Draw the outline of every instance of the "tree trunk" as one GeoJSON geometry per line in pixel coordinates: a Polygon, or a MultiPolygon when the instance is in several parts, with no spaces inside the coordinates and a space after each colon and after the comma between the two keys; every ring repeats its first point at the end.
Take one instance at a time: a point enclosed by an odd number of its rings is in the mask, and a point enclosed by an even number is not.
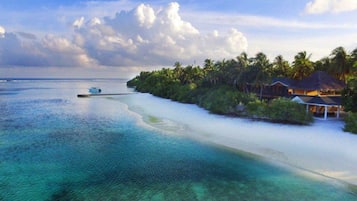
{"type": "Polygon", "coordinates": [[[263,85],[260,85],[260,100],[262,100],[263,90],[263,85]]]}

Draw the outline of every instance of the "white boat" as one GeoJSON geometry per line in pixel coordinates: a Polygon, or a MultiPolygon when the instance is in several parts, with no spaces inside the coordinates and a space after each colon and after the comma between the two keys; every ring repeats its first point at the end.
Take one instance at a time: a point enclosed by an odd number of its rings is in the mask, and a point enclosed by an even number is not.
{"type": "Polygon", "coordinates": [[[95,94],[101,93],[102,90],[100,88],[96,87],[91,87],[89,90],[90,93],[95,94]]]}

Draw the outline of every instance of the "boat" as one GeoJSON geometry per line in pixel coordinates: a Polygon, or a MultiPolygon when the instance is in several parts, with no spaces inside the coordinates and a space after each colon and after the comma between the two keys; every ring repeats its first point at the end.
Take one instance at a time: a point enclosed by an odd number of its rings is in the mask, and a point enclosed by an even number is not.
{"type": "Polygon", "coordinates": [[[102,90],[100,88],[96,87],[91,87],[89,90],[90,93],[93,94],[97,94],[102,92],[102,90]]]}

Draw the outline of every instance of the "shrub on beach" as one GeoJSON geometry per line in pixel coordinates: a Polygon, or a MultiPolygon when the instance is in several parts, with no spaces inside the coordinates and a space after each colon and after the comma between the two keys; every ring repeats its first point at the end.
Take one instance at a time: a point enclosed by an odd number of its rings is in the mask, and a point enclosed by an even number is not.
{"type": "Polygon", "coordinates": [[[344,131],[349,132],[356,134],[357,134],[357,113],[354,113],[350,112],[348,116],[345,117],[345,124],[344,131]]]}
{"type": "Polygon", "coordinates": [[[277,98],[267,103],[263,101],[256,100],[247,104],[247,112],[250,117],[257,119],[261,119],[269,121],[282,123],[303,124],[308,124],[312,122],[313,118],[311,114],[307,113],[303,105],[294,102],[289,99],[285,98],[277,98]]]}
{"type": "Polygon", "coordinates": [[[257,100],[249,102],[246,107],[246,111],[249,116],[253,118],[262,119],[267,119],[267,110],[268,104],[266,102],[262,101],[261,101],[257,99],[257,100]]]}
{"type": "Polygon", "coordinates": [[[237,115],[238,112],[235,107],[241,103],[245,104],[250,101],[251,101],[256,98],[252,96],[251,95],[242,93],[231,87],[227,86],[219,86],[221,87],[212,88],[208,90],[207,90],[198,97],[198,105],[212,112],[212,113],[223,114],[230,114],[237,115]]]}
{"type": "Polygon", "coordinates": [[[311,113],[307,113],[305,107],[302,105],[298,103],[294,102],[289,99],[285,98],[278,98],[271,101],[268,108],[268,116],[272,121],[277,122],[287,123],[302,124],[308,124],[312,122],[313,122],[313,117],[311,113]]]}
{"type": "Polygon", "coordinates": [[[357,134],[357,78],[356,78],[349,80],[346,87],[342,92],[342,101],[345,112],[349,112],[347,117],[345,117],[345,124],[344,131],[349,132],[356,134],[357,134]]]}
{"type": "Polygon", "coordinates": [[[348,81],[347,85],[344,90],[343,88],[342,95],[342,103],[344,107],[345,111],[350,111],[356,113],[357,111],[357,78],[356,78],[348,81]]]}

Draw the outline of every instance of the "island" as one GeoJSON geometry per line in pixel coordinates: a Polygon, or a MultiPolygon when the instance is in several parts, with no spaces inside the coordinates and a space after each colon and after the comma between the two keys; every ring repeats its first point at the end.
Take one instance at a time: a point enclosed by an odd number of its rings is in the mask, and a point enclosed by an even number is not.
{"type": "Polygon", "coordinates": [[[345,122],[344,130],[353,133],[357,133],[357,48],[348,55],[342,46],[332,50],[331,56],[314,62],[310,61],[310,56],[304,51],[297,54],[291,64],[280,55],[271,62],[264,53],[260,52],[254,57],[248,57],[247,53],[242,53],[234,59],[217,61],[206,59],[203,67],[190,65],[183,67],[180,62],[176,62],[172,68],[166,68],[149,72],[142,72],[137,76],[127,82],[128,87],[133,87],[140,92],[146,92],[161,97],[184,103],[196,104],[216,114],[244,117],[259,120],[281,123],[306,125],[312,123],[315,117],[320,117],[324,119],[331,117],[339,119],[342,115],[345,122]]]}

